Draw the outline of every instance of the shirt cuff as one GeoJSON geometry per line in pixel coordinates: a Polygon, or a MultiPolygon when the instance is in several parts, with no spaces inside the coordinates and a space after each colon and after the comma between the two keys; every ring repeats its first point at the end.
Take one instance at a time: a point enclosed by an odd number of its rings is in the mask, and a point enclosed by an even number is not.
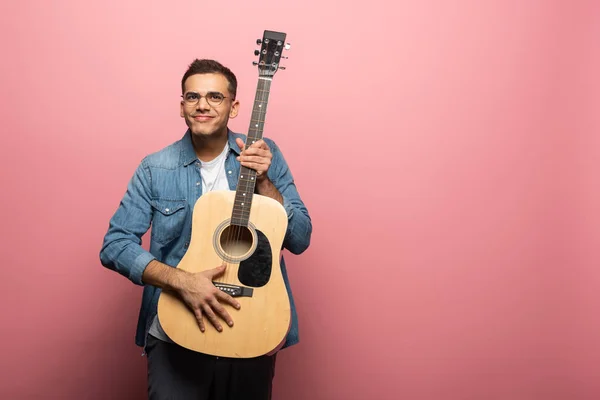
{"type": "Polygon", "coordinates": [[[143,286],[144,284],[142,280],[143,273],[146,267],[151,261],[156,258],[149,252],[144,251],[136,257],[133,262],[129,278],[135,283],[143,286]]]}
{"type": "Polygon", "coordinates": [[[285,197],[281,196],[283,197],[283,205],[288,217],[288,221],[289,220],[292,218],[293,214],[293,206],[291,202],[285,197]]]}

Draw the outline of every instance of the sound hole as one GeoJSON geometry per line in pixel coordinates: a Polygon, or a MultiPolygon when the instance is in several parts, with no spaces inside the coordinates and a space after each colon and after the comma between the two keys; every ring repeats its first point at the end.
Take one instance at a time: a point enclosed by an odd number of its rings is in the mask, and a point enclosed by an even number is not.
{"type": "Polygon", "coordinates": [[[224,252],[229,256],[234,258],[242,256],[249,252],[253,244],[253,239],[252,234],[248,228],[246,227],[235,225],[230,225],[223,230],[220,237],[220,244],[224,252]]]}

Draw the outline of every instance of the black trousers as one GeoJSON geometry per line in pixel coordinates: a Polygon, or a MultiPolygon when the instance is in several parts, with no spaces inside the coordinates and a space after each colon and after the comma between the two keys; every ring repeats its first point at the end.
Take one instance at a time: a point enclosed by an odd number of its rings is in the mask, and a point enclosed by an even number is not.
{"type": "Polygon", "coordinates": [[[148,335],[146,348],[148,367],[148,392],[149,400],[242,400],[271,400],[272,382],[274,376],[276,355],[245,359],[234,359],[211,356],[191,351],[175,344],[165,342],[148,335]]]}

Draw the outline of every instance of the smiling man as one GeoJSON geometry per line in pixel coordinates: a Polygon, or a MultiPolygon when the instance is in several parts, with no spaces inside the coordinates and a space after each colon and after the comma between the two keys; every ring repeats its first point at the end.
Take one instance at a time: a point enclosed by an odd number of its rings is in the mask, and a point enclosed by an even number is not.
{"type": "MultiPolygon", "coordinates": [[[[148,362],[148,393],[150,399],[270,399],[276,355],[245,359],[231,359],[210,356],[188,350],[171,341],[162,328],[157,317],[157,304],[161,289],[175,291],[196,316],[200,329],[204,331],[206,323],[210,323],[218,330],[224,329],[222,324],[235,325],[235,315],[230,315],[221,304],[226,303],[237,309],[239,305],[235,299],[215,288],[211,281],[225,272],[225,266],[218,266],[208,271],[193,273],[174,268],[185,254],[191,239],[193,207],[200,196],[213,190],[235,190],[241,165],[257,171],[256,193],[278,200],[284,207],[288,216],[288,227],[283,244],[292,254],[300,254],[308,248],[312,232],[311,218],[300,196],[288,165],[275,142],[265,137],[245,150],[245,135],[232,132],[228,127],[228,120],[237,116],[241,104],[236,99],[237,79],[230,70],[214,60],[194,60],[181,80],[182,94],[180,114],[188,127],[182,138],[161,150],[145,157],[140,163],[128,185],[127,190],[110,222],[100,253],[101,264],[144,288],[136,335],[136,344],[145,348],[148,362]],[[141,248],[141,238],[152,225],[150,251],[141,248]]],[[[292,323],[283,348],[296,344],[299,340],[297,316],[283,257],[280,262],[292,309],[292,323]]]]}

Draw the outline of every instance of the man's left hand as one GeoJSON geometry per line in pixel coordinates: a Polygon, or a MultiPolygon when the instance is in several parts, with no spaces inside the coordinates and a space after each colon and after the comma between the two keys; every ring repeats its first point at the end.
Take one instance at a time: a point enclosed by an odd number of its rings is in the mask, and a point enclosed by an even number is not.
{"type": "Polygon", "coordinates": [[[267,178],[267,173],[272,161],[272,154],[267,144],[262,139],[254,143],[246,149],[243,141],[237,137],[236,142],[242,152],[237,158],[241,165],[256,171],[257,179],[258,181],[262,181],[267,178]]]}

